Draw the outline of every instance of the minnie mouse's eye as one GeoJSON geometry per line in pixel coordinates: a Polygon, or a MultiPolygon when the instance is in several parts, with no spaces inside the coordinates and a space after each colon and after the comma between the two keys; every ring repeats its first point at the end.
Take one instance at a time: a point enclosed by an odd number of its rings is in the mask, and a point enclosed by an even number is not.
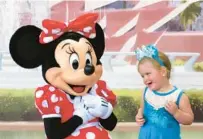
{"type": "Polygon", "coordinates": [[[86,66],[88,64],[92,65],[92,59],[90,53],[87,53],[85,57],[86,59],[86,66]]]}
{"type": "Polygon", "coordinates": [[[70,56],[69,60],[70,64],[75,71],[78,67],[79,65],[79,58],[77,54],[76,53],[72,53],[70,56]]]}

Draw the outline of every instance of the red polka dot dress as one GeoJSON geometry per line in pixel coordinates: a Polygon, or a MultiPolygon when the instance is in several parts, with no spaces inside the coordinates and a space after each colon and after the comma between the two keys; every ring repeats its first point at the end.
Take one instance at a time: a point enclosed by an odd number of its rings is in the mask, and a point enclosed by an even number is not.
{"type": "MultiPolygon", "coordinates": [[[[60,117],[61,118],[61,122],[63,123],[70,119],[73,115],[74,109],[73,101],[68,94],[67,94],[61,90],[54,87],[50,85],[45,85],[45,86],[37,88],[36,92],[35,93],[35,103],[36,107],[42,116],[42,118],[60,117]]],[[[111,139],[110,135],[109,134],[105,129],[101,127],[98,121],[100,119],[96,118],[86,123],[88,124],[82,124],[68,137],[64,139],[111,139]]],[[[89,93],[103,97],[107,100],[114,106],[115,106],[116,102],[116,97],[114,93],[107,87],[105,82],[100,80],[92,87],[92,88],[89,93]]]]}

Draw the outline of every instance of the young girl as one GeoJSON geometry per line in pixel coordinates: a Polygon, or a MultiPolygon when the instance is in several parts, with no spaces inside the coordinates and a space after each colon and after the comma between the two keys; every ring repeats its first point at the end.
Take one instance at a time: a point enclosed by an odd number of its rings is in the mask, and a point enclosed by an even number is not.
{"type": "Polygon", "coordinates": [[[141,126],[139,135],[139,139],[181,139],[180,134],[180,124],[188,125],[192,124],[194,117],[188,97],[184,94],[182,90],[171,84],[169,80],[171,72],[171,64],[168,57],[163,53],[158,51],[156,47],[152,45],[147,46],[140,49],[136,50],[136,55],[138,62],[139,60],[138,66],[138,70],[143,79],[143,81],[146,86],[143,92],[143,97],[141,101],[141,104],[135,119],[138,125],[141,126]]]}

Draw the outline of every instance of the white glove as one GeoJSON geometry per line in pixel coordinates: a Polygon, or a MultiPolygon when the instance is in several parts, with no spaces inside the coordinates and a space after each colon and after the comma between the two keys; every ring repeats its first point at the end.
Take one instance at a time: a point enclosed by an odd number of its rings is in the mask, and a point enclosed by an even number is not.
{"type": "Polygon", "coordinates": [[[76,115],[82,118],[83,120],[83,124],[88,122],[89,121],[90,121],[95,118],[95,117],[90,114],[87,109],[88,109],[84,104],[82,98],[80,97],[75,97],[74,100],[74,107],[75,111],[74,111],[73,115],[76,115]]]}
{"type": "Polygon", "coordinates": [[[103,119],[107,119],[111,114],[113,110],[113,108],[111,104],[102,97],[95,95],[90,95],[88,94],[82,97],[83,101],[84,99],[84,103],[88,108],[88,110],[91,115],[95,117],[99,117],[103,119]]]}

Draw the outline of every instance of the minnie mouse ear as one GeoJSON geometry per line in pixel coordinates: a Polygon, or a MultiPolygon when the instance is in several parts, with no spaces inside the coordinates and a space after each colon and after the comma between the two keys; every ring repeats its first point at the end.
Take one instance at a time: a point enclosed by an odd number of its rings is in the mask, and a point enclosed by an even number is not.
{"type": "Polygon", "coordinates": [[[42,60],[43,48],[39,42],[39,36],[42,30],[34,26],[28,25],[29,26],[24,26],[20,28],[12,35],[9,46],[10,53],[14,61],[20,66],[26,68],[35,68],[42,64],[42,60]]]}
{"type": "Polygon", "coordinates": [[[97,62],[97,65],[102,65],[101,61],[99,59],[97,62]]]}
{"type": "Polygon", "coordinates": [[[96,36],[95,38],[90,40],[90,41],[93,45],[97,58],[98,59],[100,59],[104,52],[105,46],[105,41],[103,29],[101,27],[97,22],[95,26],[96,32],[96,36]]]}

